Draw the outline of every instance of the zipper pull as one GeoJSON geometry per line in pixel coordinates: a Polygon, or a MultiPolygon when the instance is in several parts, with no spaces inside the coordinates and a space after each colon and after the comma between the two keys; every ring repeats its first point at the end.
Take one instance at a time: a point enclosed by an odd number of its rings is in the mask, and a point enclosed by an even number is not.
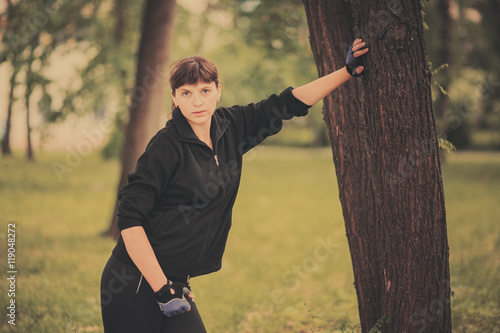
{"type": "Polygon", "coordinates": [[[219,166],[219,163],[217,155],[214,155],[215,163],[216,161],[217,166],[219,166]]]}

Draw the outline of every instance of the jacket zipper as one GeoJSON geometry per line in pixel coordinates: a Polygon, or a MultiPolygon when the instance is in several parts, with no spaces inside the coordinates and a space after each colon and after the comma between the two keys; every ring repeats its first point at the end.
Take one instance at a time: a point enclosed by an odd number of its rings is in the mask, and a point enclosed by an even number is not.
{"type": "MultiPolygon", "coordinates": [[[[192,270],[192,272],[196,272],[196,271],[199,267],[201,264],[201,259],[202,259],[206,249],[210,232],[212,228],[213,217],[214,217],[216,213],[214,213],[209,221],[209,223],[206,237],[201,251],[197,261],[195,265],[192,270]]],[[[219,162],[218,157],[215,151],[215,145],[213,145],[213,148],[211,148],[203,142],[200,143],[209,149],[210,149],[213,155],[213,158],[218,169],[219,169],[219,162]]],[[[201,144],[197,142],[196,142],[194,143],[201,144]]]]}

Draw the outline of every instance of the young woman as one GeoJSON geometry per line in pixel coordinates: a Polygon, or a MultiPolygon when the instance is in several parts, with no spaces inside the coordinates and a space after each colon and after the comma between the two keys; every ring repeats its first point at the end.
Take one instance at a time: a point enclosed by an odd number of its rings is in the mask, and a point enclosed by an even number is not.
{"type": "Polygon", "coordinates": [[[143,155],[139,158],[135,171],[129,175],[129,183],[119,191],[118,225],[122,233],[103,272],[101,283],[101,305],[105,333],[153,333],[168,332],[197,333],[206,331],[193,299],[189,283],[190,278],[219,270],[231,222],[232,209],[239,186],[243,154],[281,129],[283,120],[306,115],[310,106],[316,103],[354,76],[360,76],[364,70],[359,58],[368,51],[361,39],[356,39],[349,51],[345,67],[298,88],[289,88],[258,103],[245,106],[216,107],[221,95],[221,88],[216,67],[203,57],[184,58],[173,65],[170,80],[173,102],[172,118],[150,141],[143,155]]]}

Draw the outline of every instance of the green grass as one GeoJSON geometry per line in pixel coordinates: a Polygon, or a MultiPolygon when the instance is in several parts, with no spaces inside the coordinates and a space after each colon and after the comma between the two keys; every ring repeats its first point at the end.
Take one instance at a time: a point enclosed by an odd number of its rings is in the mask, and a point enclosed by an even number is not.
{"type": "MultiPolygon", "coordinates": [[[[247,155],[240,192],[234,211],[233,225],[221,271],[210,275],[194,278],[192,283],[197,303],[209,332],[359,332],[359,322],[352,270],[330,150],[294,149],[262,146],[247,155]]],[[[0,253],[2,318],[0,332],[102,332],[99,299],[100,274],[115,242],[99,236],[107,227],[115,196],[119,167],[118,162],[102,162],[97,155],[87,156],[59,180],[52,165],[55,161],[66,165],[66,154],[39,155],[37,163],[26,163],[22,158],[0,159],[0,253]],[[16,222],[16,328],[7,325],[6,306],[9,299],[7,295],[7,224],[16,222]]],[[[447,157],[443,167],[451,258],[452,289],[455,294],[452,303],[454,332],[500,332],[500,190],[500,154],[484,153],[455,153],[447,157]]]]}

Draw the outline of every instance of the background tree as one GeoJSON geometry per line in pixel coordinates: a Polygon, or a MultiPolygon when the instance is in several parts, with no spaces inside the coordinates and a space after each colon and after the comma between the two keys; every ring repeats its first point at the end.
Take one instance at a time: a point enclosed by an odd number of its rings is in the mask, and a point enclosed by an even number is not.
{"type": "Polygon", "coordinates": [[[1,150],[3,156],[8,156],[12,154],[10,142],[11,122],[13,109],[14,99],[14,91],[17,84],[16,82],[17,76],[19,73],[20,69],[15,59],[12,60],[13,72],[10,77],[9,84],[10,84],[9,91],[8,103],[4,134],[1,140],[1,150]]]}
{"type": "Polygon", "coordinates": [[[446,64],[450,66],[434,74],[433,87],[434,102],[440,135],[450,141],[459,149],[498,149],[500,145],[499,131],[500,127],[500,51],[498,39],[498,24],[499,3],[495,0],[482,1],[442,0],[425,2],[425,20],[429,27],[425,34],[429,57],[433,71],[446,64]]]}
{"type": "Polygon", "coordinates": [[[22,85],[24,89],[24,108],[26,112],[27,144],[27,157],[30,161],[34,155],[31,139],[32,128],[30,121],[31,105],[36,103],[38,111],[42,113],[45,121],[49,123],[65,118],[63,116],[75,110],[71,106],[74,96],[66,92],[65,102],[59,107],[53,107],[53,96],[61,93],[67,87],[56,87],[57,83],[46,76],[45,70],[50,64],[50,57],[57,48],[75,48],[81,41],[85,40],[94,21],[95,13],[99,6],[100,1],[75,1],[67,2],[47,1],[34,4],[24,0],[9,1],[7,9],[0,17],[5,23],[4,28],[1,32],[2,42],[0,53],[0,64],[6,62],[10,63],[12,70],[10,79],[11,91],[9,95],[8,108],[4,135],[2,139],[2,150],[5,156],[10,150],[11,119],[13,111],[13,105],[17,98],[14,93],[15,85],[22,85]],[[37,100],[32,100],[38,90],[37,100]]]}
{"type": "MultiPolygon", "coordinates": [[[[143,152],[149,140],[161,126],[160,121],[162,112],[166,109],[166,105],[168,90],[168,72],[170,44],[173,33],[173,25],[175,5],[175,0],[148,0],[144,8],[142,34],[139,49],[135,87],[132,91],[129,109],[129,120],[125,132],[121,166],[121,174],[119,179],[118,190],[127,183],[127,176],[135,167],[136,161],[143,152]]],[[[117,201],[108,233],[115,238],[119,235],[116,212],[117,201]]]]}
{"type": "Polygon", "coordinates": [[[437,3],[437,9],[439,16],[440,27],[433,26],[433,31],[439,29],[438,34],[440,37],[441,42],[437,50],[439,55],[438,62],[434,67],[439,66],[443,66],[447,67],[446,74],[448,75],[443,75],[439,82],[442,89],[436,98],[436,118],[443,123],[446,112],[449,108],[449,94],[446,92],[449,90],[450,72],[453,66],[453,46],[454,42],[453,37],[453,21],[450,14],[451,8],[450,0],[439,0],[437,3]]]}
{"type": "Polygon", "coordinates": [[[363,78],[349,82],[324,100],[324,117],[329,130],[349,246],[351,252],[362,331],[367,332],[372,328],[381,327],[390,332],[451,332],[449,253],[447,239],[445,211],[439,156],[438,142],[433,113],[430,84],[431,75],[427,62],[421,14],[422,8],[419,1],[350,1],[304,0],[311,33],[311,44],[320,76],[343,67],[347,48],[357,36],[368,42],[370,52],[366,59],[367,72],[363,78]]]}

